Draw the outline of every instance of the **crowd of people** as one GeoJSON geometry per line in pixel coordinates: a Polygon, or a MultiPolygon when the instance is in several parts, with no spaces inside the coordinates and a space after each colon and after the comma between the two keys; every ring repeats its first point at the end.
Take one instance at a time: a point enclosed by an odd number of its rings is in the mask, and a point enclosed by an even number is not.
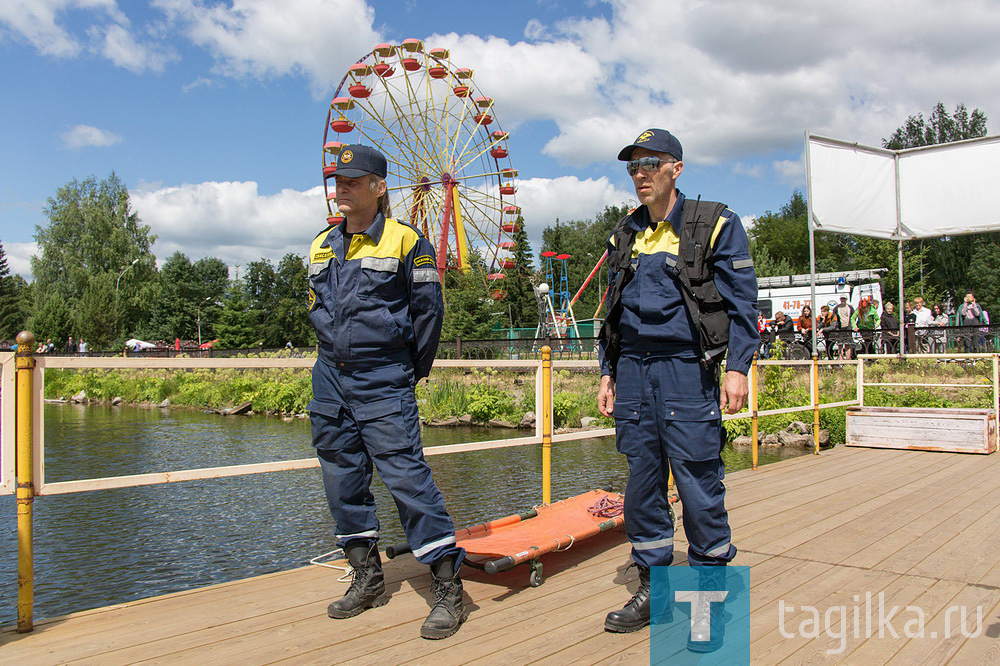
{"type": "MultiPolygon", "coordinates": [[[[75,341],[73,336],[69,336],[63,350],[66,355],[78,354],[83,357],[88,355],[88,343],[82,338],[75,341]]],[[[57,347],[51,338],[47,338],[44,342],[40,342],[34,354],[52,354],[57,352],[57,347]]]]}
{"type": "MultiPolygon", "coordinates": [[[[879,313],[879,301],[863,297],[856,307],[850,305],[846,296],[840,296],[840,303],[834,306],[823,305],[815,318],[809,304],[804,305],[798,318],[794,320],[781,311],[775,313],[774,321],[768,322],[761,313],[758,317],[758,330],[761,335],[761,358],[770,358],[776,341],[781,340],[786,345],[800,345],[812,354],[812,333],[815,326],[820,354],[825,352],[829,359],[851,359],[856,354],[885,353],[892,354],[900,352],[900,319],[893,302],[885,301],[879,313]]],[[[904,349],[908,353],[944,353],[948,351],[950,317],[944,306],[938,302],[929,306],[921,296],[905,302],[903,310],[904,349]]],[[[955,313],[958,331],[951,334],[954,350],[962,352],[979,352],[985,348],[986,340],[982,326],[989,323],[988,315],[970,291],[955,313]]]]}

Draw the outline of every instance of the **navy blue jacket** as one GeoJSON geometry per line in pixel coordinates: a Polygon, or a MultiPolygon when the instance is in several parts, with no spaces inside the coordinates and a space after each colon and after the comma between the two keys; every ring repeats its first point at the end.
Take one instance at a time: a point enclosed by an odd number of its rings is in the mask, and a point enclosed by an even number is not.
{"type": "Polygon", "coordinates": [[[417,381],[429,374],[438,345],[444,311],[441,286],[432,247],[425,237],[413,226],[377,214],[368,230],[353,235],[349,247],[344,247],[346,222],[322,232],[313,240],[309,254],[310,318],[320,342],[320,358],[332,365],[342,362],[394,362],[405,360],[412,362],[417,381]]]}
{"type": "MultiPolygon", "coordinates": [[[[685,357],[698,357],[698,333],[683,301],[680,282],[673,267],[678,259],[679,235],[685,198],[678,190],[678,199],[664,222],[650,221],[646,206],[641,206],[630,213],[626,222],[637,231],[632,253],[635,275],[622,292],[623,310],[621,320],[622,354],[642,355],[648,353],[685,357]]],[[[726,368],[746,374],[759,343],[757,324],[757,281],[749,251],[747,235],[738,216],[728,208],[717,222],[711,238],[714,264],[714,281],[724,301],[730,320],[729,339],[726,368]]],[[[611,374],[601,345],[601,374],[611,374]]],[[[612,239],[608,240],[608,251],[613,249],[612,239]]]]}

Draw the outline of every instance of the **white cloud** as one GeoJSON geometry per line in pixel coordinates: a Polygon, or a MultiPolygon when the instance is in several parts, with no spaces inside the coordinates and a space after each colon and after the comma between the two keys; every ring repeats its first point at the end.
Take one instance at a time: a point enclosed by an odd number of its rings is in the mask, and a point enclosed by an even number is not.
{"type": "Polygon", "coordinates": [[[98,10],[106,16],[121,19],[122,15],[117,8],[115,0],[6,0],[0,4],[0,26],[32,45],[43,55],[62,57],[70,57],[79,54],[83,48],[78,40],[57,22],[57,16],[71,10],[98,10]]]}
{"type": "Polygon", "coordinates": [[[782,182],[794,186],[802,187],[805,183],[805,169],[803,161],[799,160],[781,160],[773,162],[772,166],[782,182]]]}
{"type": "Polygon", "coordinates": [[[193,0],[155,0],[153,4],[165,13],[169,21],[180,27],[194,44],[206,48],[216,60],[216,69],[223,74],[236,77],[266,77],[304,74],[317,96],[327,93],[343,75],[349,65],[369,51],[381,37],[373,27],[374,11],[362,0],[286,0],[278,5],[271,0],[242,0],[232,4],[206,4],[193,0]]]}
{"type": "Polygon", "coordinates": [[[746,164],[742,162],[738,162],[733,165],[732,169],[734,173],[747,176],[753,178],[760,178],[763,174],[763,168],[760,164],[754,165],[746,164]]]}
{"type": "MultiPolygon", "coordinates": [[[[178,60],[177,56],[171,51],[163,50],[158,47],[147,44],[140,44],[127,29],[120,25],[114,24],[105,28],[100,52],[116,65],[137,74],[141,74],[148,70],[161,73],[167,63],[178,60]]],[[[97,35],[101,30],[93,29],[92,34],[97,35]]]]}
{"type": "Polygon", "coordinates": [[[276,261],[289,252],[305,256],[310,241],[325,225],[326,210],[323,187],[315,187],[304,192],[286,189],[272,195],[259,194],[256,182],[205,182],[131,192],[132,203],[141,218],[158,237],[154,250],[161,261],[176,251],[181,251],[193,259],[211,256],[220,258],[229,265],[243,265],[264,257],[276,261]]]}
{"type": "Polygon", "coordinates": [[[605,73],[598,60],[586,52],[583,46],[569,41],[530,43],[522,42],[512,43],[497,37],[480,37],[476,35],[450,33],[443,35],[431,35],[426,41],[429,46],[441,46],[451,50],[453,66],[473,69],[475,83],[480,92],[495,99],[495,107],[500,121],[506,126],[515,126],[522,121],[573,118],[600,111],[604,105],[593,94],[605,73]]]}
{"type": "Polygon", "coordinates": [[[541,237],[543,229],[554,224],[557,218],[563,221],[592,219],[607,206],[630,202],[635,203],[634,192],[622,190],[609,181],[606,177],[582,180],[574,176],[564,176],[556,178],[535,178],[518,180],[517,202],[521,206],[529,238],[536,251],[541,247],[541,237]]]}
{"type": "Polygon", "coordinates": [[[951,109],[960,102],[985,110],[988,116],[1000,114],[1000,91],[992,83],[1000,73],[1000,52],[991,46],[1000,27],[1000,6],[967,0],[945,6],[928,0],[874,6],[861,0],[832,3],[802,3],[731,0],[709,3],[664,3],[659,0],[610,0],[611,18],[571,18],[549,27],[531,20],[523,33],[532,43],[454,34],[442,36],[457,59],[475,63],[477,82],[490,95],[496,97],[499,121],[553,119],[559,132],[543,146],[545,154],[575,165],[602,160],[640,130],[651,126],[668,127],[683,140],[687,162],[711,164],[801,146],[803,129],[875,144],[915,112],[928,110],[940,99],[951,109]]]}
{"type": "Polygon", "coordinates": [[[30,260],[33,255],[37,254],[37,244],[33,242],[29,243],[4,242],[3,247],[11,273],[20,275],[28,281],[32,281],[30,260]]]}
{"type": "Polygon", "coordinates": [[[112,132],[87,125],[77,125],[70,130],[62,134],[62,138],[66,147],[73,149],[85,147],[106,147],[122,142],[122,137],[112,132]]]}
{"type": "Polygon", "coordinates": [[[181,87],[183,92],[187,93],[198,88],[205,87],[210,87],[216,84],[212,79],[205,77],[199,77],[181,87]]]}

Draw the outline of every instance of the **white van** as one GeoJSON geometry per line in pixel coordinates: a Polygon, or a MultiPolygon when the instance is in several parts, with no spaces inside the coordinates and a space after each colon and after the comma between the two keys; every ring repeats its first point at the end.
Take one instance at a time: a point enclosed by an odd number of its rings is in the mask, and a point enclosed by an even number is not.
{"type": "MultiPolygon", "coordinates": [[[[824,273],[817,273],[815,277],[816,291],[816,303],[812,304],[813,316],[818,316],[820,306],[828,305],[832,308],[839,304],[841,296],[847,296],[849,303],[856,309],[862,297],[877,300],[879,315],[882,311],[882,300],[880,280],[888,269],[878,269],[824,273]]],[[[767,277],[758,278],[758,308],[766,320],[772,321],[776,313],[780,311],[793,320],[798,318],[804,305],[811,303],[810,274],[767,277]]]]}

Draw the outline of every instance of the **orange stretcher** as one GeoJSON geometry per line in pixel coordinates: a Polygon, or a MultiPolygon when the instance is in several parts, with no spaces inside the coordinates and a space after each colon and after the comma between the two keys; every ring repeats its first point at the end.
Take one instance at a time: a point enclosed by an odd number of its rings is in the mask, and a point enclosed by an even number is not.
{"type": "MultiPolygon", "coordinates": [[[[542,584],[542,566],[538,559],[546,553],[568,549],[578,541],[624,525],[623,507],[624,495],[602,490],[593,490],[564,500],[536,507],[529,511],[508,516],[462,529],[456,531],[456,543],[467,551],[465,563],[491,574],[509,570],[525,562],[530,562],[529,582],[533,587],[542,584]]],[[[407,545],[386,548],[386,555],[391,559],[410,550],[407,545]]]]}

